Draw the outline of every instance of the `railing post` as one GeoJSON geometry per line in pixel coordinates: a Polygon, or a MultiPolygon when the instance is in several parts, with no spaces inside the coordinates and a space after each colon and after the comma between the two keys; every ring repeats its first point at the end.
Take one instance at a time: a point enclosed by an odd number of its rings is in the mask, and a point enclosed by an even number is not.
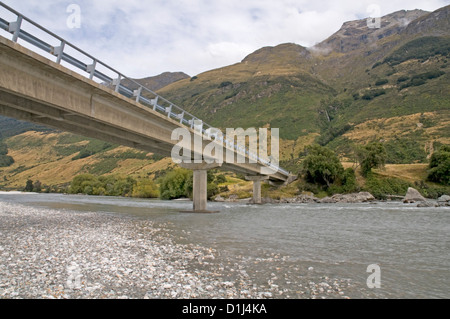
{"type": "Polygon", "coordinates": [[[168,115],[169,119],[172,111],[173,106],[171,103],[170,107],[166,107],[165,110],[168,115]]]}
{"type": "Polygon", "coordinates": [[[15,42],[18,40],[22,23],[23,18],[19,15],[16,21],[9,24],[9,32],[13,33],[12,41],[15,42]]]}
{"type": "Polygon", "coordinates": [[[133,94],[136,98],[136,102],[140,103],[139,102],[141,96],[142,90],[142,86],[137,89],[139,90],[134,90],[134,93],[133,94]]]}
{"type": "Polygon", "coordinates": [[[181,124],[183,124],[184,116],[185,112],[183,111],[180,115],[179,113],[180,123],[181,124]]]}
{"type": "Polygon", "coordinates": [[[121,82],[121,76],[120,73],[118,78],[113,80],[113,85],[115,85],[115,92],[117,92],[118,94],[121,82]]]}
{"type": "Polygon", "coordinates": [[[95,73],[95,72],[97,61],[95,60],[94,59],[93,64],[89,65],[87,65],[86,72],[88,72],[90,75],[89,79],[92,80],[93,80],[95,73]]]}
{"type": "Polygon", "coordinates": [[[155,99],[152,100],[153,106],[153,110],[156,111],[157,111],[157,105],[159,96],[156,96],[155,99]]]}
{"type": "Polygon", "coordinates": [[[54,50],[53,54],[57,56],[57,58],[56,63],[59,64],[61,63],[61,61],[63,54],[65,46],[65,41],[62,41],[60,46],[54,48],[54,50]]]}

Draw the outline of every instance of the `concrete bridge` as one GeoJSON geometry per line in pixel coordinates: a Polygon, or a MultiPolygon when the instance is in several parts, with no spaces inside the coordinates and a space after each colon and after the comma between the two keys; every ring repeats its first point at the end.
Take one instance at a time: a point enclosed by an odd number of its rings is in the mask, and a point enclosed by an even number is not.
{"type": "MultiPolygon", "coordinates": [[[[16,16],[15,21],[8,21],[0,16],[0,29],[12,35],[11,41],[0,34],[0,114],[28,122],[33,122],[73,133],[171,157],[172,148],[179,142],[172,139],[172,132],[178,128],[185,128],[194,135],[204,135],[211,127],[193,115],[127,77],[0,2],[0,6],[16,16]],[[22,26],[24,21],[33,28],[46,34],[45,41],[34,35],[32,30],[25,30],[22,26]],[[31,50],[18,43],[19,40],[38,49],[31,50]]],[[[194,170],[193,212],[207,212],[207,184],[206,173],[208,169],[219,168],[244,174],[254,183],[253,203],[261,203],[261,182],[267,180],[277,183],[285,183],[292,180],[292,176],[286,171],[245,148],[223,138],[213,141],[236,154],[243,155],[247,160],[243,163],[225,161],[209,164],[205,160],[190,164],[186,163],[181,166],[194,170]]],[[[192,158],[200,156],[192,143],[192,158]]],[[[212,142],[201,140],[204,146],[212,142]]]]}

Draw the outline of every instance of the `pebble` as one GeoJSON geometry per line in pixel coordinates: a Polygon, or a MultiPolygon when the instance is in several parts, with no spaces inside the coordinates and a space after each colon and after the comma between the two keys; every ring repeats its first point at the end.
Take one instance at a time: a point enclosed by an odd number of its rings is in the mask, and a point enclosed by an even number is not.
{"type": "Polygon", "coordinates": [[[150,220],[134,218],[98,212],[82,212],[36,208],[4,202],[0,202],[0,299],[158,299],[194,299],[228,298],[232,299],[281,298],[348,298],[346,289],[350,287],[349,281],[334,278],[320,277],[308,267],[309,274],[302,274],[298,265],[291,266],[292,274],[284,270],[289,258],[278,254],[269,254],[265,257],[234,256],[224,259],[225,252],[219,252],[210,247],[204,247],[191,243],[177,243],[164,224],[156,224],[150,220]]]}

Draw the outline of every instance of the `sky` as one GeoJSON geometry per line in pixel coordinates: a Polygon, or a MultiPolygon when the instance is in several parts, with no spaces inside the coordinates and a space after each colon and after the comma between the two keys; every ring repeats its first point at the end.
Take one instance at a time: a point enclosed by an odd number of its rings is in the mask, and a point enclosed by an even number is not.
{"type": "MultiPolygon", "coordinates": [[[[283,43],[294,43],[309,47],[324,40],[340,29],[344,22],[371,17],[378,17],[400,10],[422,9],[430,12],[450,4],[450,0],[317,0],[313,1],[299,0],[66,0],[0,0],[7,5],[129,77],[138,78],[157,75],[164,72],[184,72],[191,76],[210,70],[237,63],[256,50],[268,46],[273,46],[283,43]]],[[[5,13],[0,8],[0,17],[5,13]]]]}

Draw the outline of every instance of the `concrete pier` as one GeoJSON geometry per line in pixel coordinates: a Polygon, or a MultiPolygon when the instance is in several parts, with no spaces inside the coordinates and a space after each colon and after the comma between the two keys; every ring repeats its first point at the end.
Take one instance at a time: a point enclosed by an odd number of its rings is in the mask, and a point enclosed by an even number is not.
{"type": "Polygon", "coordinates": [[[221,167],[221,164],[208,164],[204,163],[200,164],[190,164],[182,163],[180,166],[186,169],[193,170],[193,211],[188,212],[201,213],[212,213],[216,212],[207,210],[207,171],[213,169],[221,167]]]}
{"type": "Polygon", "coordinates": [[[261,182],[269,179],[269,176],[265,176],[259,175],[257,176],[246,176],[246,180],[251,181],[253,181],[253,204],[260,204],[262,203],[261,190],[261,182]]]}

